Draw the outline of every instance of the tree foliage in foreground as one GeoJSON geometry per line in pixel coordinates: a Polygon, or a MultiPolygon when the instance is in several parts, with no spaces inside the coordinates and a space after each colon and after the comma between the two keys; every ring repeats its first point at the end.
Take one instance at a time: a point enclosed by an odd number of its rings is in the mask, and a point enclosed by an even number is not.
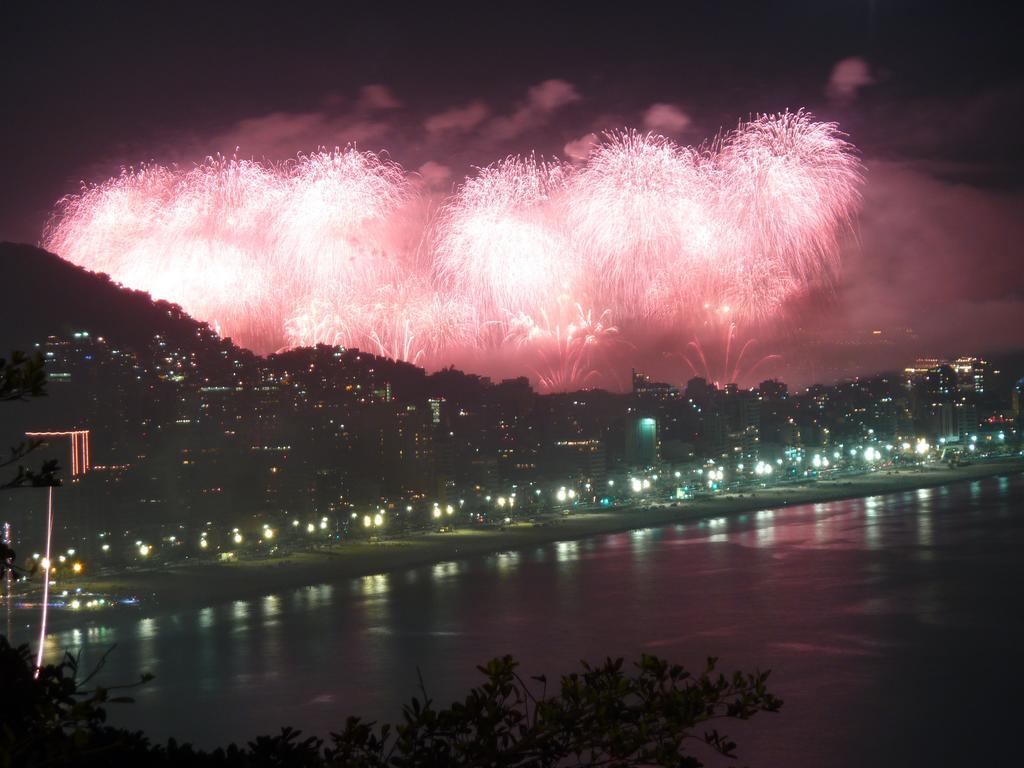
{"type": "Polygon", "coordinates": [[[593,666],[584,663],[580,671],[563,676],[551,694],[544,676],[523,680],[512,657],[497,658],[478,668],[485,679],[460,701],[441,709],[425,694],[403,707],[401,722],[390,727],[349,717],[341,730],[322,740],[285,727],[278,735],[260,737],[244,745],[204,751],[171,740],[165,745],[154,744],[142,733],[111,727],[106,722],[106,704],[131,700],[111,695],[113,691],[91,684],[97,670],[81,681],[77,659],[68,653],[60,664],[43,666],[35,675],[29,646],[13,647],[0,635],[0,766],[174,766],[394,768],[609,766],[674,766],[692,768],[704,765],[689,749],[697,745],[727,758],[734,758],[736,745],[715,726],[722,719],[746,720],[760,712],[776,712],[783,702],[766,690],[768,672],[719,674],[712,658],[699,676],[653,656],[644,655],[630,668],[620,659],[593,666]]]}
{"type": "MultiPolygon", "coordinates": [[[[0,358],[0,402],[12,402],[47,396],[45,365],[42,355],[27,356],[23,353],[16,351],[11,354],[10,359],[0,358]]],[[[0,458],[0,468],[18,464],[16,475],[0,480],[0,490],[26,486],[39,487],[59,485],[57,461],[52,460],[45,462],[39,470],[29,469],[19,463],[42,443],[38,440],[21,442],[9,449],[8,457],[0,458]]]]}

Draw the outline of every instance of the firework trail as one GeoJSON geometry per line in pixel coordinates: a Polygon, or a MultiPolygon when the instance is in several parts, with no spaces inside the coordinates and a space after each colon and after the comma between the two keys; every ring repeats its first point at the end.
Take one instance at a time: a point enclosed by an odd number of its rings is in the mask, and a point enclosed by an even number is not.
{"type": "Polygon", "coordinates": [[[288,346],[311,346],[319,344],[360,348],[377,354],[420,365],[432,365],[442,362],[445,351],[475,348],[480,328],[472,306],[437,292],[424,277],[395,275],[394,279],[375,286],[368,286],[360,296],[330,297],[317,296],[306,303],[284,323],[288,346]]]}
{"type": "Polygon", "coordinates": [[[505,342],[524,354],[526,363],[533,373],[541,391],[546,392],[565,391],[614,382],[613,372],[607,364],[609,355],[615,348],[624,343],[619,336],[619,328],[613,324],[610,310],[604,310],[595,318],[593,310],[585,310],[578,304],[567,310],[563,304],[555,317],[542,312],[538,321],[523,312],[508,318],[505,342]]]}
{"type": "Polygon", "coordinates": [[[725,367],[711,378],[735,378],[753,349],[733,342],[786,312],[793,299],[833,286],[838,276],[840,243],[859,205],[862,173],[855,151],[835,126],[800,111],[756,117],[700,147],[683,147],[663,137],[629,131],[606,134],[580,167],[515,156],[476,171],[424,222],[421,192],[401,167],[382,156],[347,148],[300,155],[280,165],[218,156],[190,169],[144,164],[62,200],[44,234],[43,245],[72,262],[172,302],[258,352],[317,343],[352,346],[429,366],[466,351],[472,356],[520,354],[545,389],[556,389],[594,381],[593,371],[609,367],[609,353],[630,334],[682,333],[715,358],[712,346],[725,344],[725,367]],[[725,308],[732,332],[707,336],[706,307],[725,308]],[[604,307],[595,320],[580,308],[604,307]]]}
{"type": "Polygon", "coordinates": [[[717,386],[723,386],[751,380],[763,366],[783,359],[777,354],[757,355],[758,342],[756,338],[743,336],[737,324],[733,321],[729,307],[712,308],[708,306],[702,327],[696,330],[680,352],[670,352],[665,356],[681,360],[693,376],[701,377],[717,386]]]}
{"type": "Polygon", "coordinates": [[[43,585],[39,641],[34,676],[38,678],[42,665],[47,625],[49,602],[49,594],[53,525],[54,520],[53,513],[53,486],[48,488],[47,507],[47,528],[44,558],[41,563],[43,572],[43,585]]]}
{"type": "Polygon", "coordinates": [[[330,346],[347,346],[352,336],[344,317],[336,309],[334,302],[321,298],[311,298],[285,320],[285,333],[288,347],[311,347],[323,344],[330,346]]]}

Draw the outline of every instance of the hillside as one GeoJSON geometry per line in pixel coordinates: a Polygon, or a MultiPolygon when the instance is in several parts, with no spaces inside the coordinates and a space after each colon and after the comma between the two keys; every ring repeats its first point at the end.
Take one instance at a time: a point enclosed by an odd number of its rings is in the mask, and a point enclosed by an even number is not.
{"type": "Polygon", "coordinates": [[[125,288],[113,282],[108,276],[90,272],[63,260],[51,253],[29,245],[4,242],[0,244],[0,356],[12,349],[26,349],[51,334],[65,334],[79,329],[107,335],[119,344],[140,351],[150,343],[154,334],[161,334],[177,346],[188,347],[206,326],[191,318],[179,307],[164,301],[153,301],[149,294],[125,288]]]}

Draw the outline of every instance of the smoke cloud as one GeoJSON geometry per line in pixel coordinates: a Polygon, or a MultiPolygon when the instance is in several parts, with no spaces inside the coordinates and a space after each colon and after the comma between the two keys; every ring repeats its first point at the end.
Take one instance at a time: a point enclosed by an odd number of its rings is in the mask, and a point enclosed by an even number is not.
{"type": "Polygon", "coordinates": [[[657,103],[650,106],[645,112],[643,118],[644,127],[649,130],[671,136],[680,134],[690,127],[692,121],[688,115],[675,105],[664,103],[657,103]]]}
{"type": "Polygon", "coordinates": [[[831,100],[844,103],[853,102],[861,89],[874,83],[868,63],[861,57],[849,57],[838,62],[833,69],[826,88],[826,96],[831,100]]]}

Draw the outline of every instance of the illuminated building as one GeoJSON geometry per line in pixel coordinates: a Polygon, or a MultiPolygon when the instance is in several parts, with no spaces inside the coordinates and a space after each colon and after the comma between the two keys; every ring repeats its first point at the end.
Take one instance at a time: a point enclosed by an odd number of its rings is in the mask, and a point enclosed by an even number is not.
{"type": "Polygon", "coordinates": [[[626,438],[625,459],[628,466],[635,467],[651,466],[658,460],[658,438],[657,421],[650,417],[639,417],[634,419],[627,425],[626,438]]]}
{"type": "Polygon", "coordinates": [[[905,383],[908,389],[912,387],[925,379],[930,371],[944,364],[945,361],[935,358],[918,358],[912,366],[909,366],[904,369],[905,383]]]}
{"type": "Polygon", "coordinates": [[[959,357],[953,362],[952,367],[956,373],[958,386],[961,391],[974,393],[978,395],[984,394],[986,390],[986,382],[989,375],[990,365],[987,361],[974,357],[959,357]]]}
{"type": "Polygon", "coordinates": [[[428,403],[431,414],[431,423],[435,426],[439,425],[441,420],[441,414],[442,404],[445,402],[443,398],[429,398],[428,403]]]}
{"type": "Polygon", "coordinates": [[[600,439],[558,440],[550,446],[545,459],[545,468],[549,476],[590,481],[601,479],[607,474],[607,459],[604,444],[600,439]]]}

